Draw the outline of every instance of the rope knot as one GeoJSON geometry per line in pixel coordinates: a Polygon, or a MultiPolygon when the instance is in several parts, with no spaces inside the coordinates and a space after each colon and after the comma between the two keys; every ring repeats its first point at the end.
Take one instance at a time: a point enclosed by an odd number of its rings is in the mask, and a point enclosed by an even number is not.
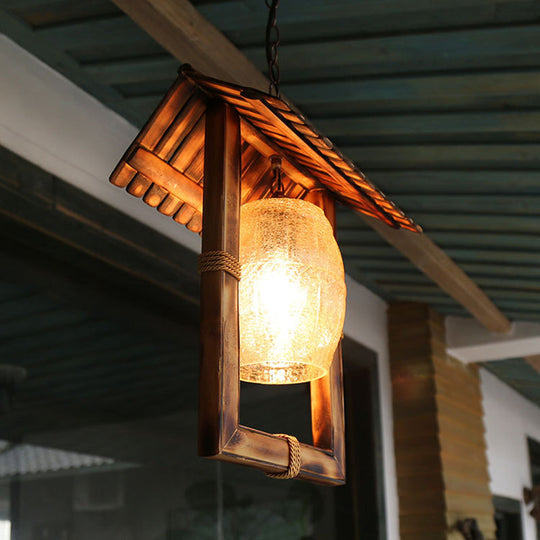
{"type": "Polygon", "coordinates": [[[218,250],[213,251],[207,251],[199,255],[198,269],[199,273],[224,270],[238,280],[241,280],[241,265],[238,259],[226,251],[218,250]]]}
{"type": "Polygon", "coordinates": [[[297,477],[301,469],[301,449],[300,444],[297,438],[293,436],[285,434],[273,434],[276,436],[286,440],[289,447],[289,462],[287,470],[282,473],[266,473],[266,476],[277,479],[289,479],[297,477]]]}

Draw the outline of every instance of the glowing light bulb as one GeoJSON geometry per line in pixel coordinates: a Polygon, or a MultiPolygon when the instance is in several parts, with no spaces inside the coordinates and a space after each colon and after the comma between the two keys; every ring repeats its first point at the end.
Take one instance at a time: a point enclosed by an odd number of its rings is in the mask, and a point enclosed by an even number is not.
{"type": "Polygon", "coordinates": [[[297,199],[275,198],[251,202],[243,206],[241,212],[240,255],[242,266],[242,277],[239,287],[240,337],[240,375],[242,380],[267,384],[281,384],[305,382],[319,378],[327,373],[342,332],[345,313],[346,292],[342,259],[330,224],[321,209],[310,203],[297,199]]]}

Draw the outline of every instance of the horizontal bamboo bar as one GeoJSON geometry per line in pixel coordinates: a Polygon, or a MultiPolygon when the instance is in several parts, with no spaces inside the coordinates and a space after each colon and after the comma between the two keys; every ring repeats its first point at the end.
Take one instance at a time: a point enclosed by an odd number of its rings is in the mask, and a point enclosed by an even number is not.
{"type": "Polygon", "coordinates": [[[203,188],[184,174],[179,171],[161,159],[151,152],[139,146],[128,159],[129,165],[161,187],[166,189],[173,195],[191,206],[200,213],[202,213],[203,201],[203,188]]]}
{"type": "MultiPolygon", "coordinates": [[[[279,437],[240,425],[227,444],[220,458],[237,463],[241,461],[245,465],[271,472],[283,472],[287,469],[289,452],[287,442],[279,437]]],[[[298,478],[326,485],[344,485],[344,476],[337,459],[330,452],[305,444],[301,443],[302,466],[298,478]]]]}

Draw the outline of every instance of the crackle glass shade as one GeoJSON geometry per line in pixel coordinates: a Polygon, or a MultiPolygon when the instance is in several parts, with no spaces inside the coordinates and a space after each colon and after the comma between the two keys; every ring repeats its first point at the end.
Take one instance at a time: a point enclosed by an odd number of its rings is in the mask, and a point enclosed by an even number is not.
{"type": "Polygon", "coordinates": [[[240,247],[240,260],[242,264],[242,276],[239,285],[240,347],[240,378],[245,381],[267,384],[283,384],[307,382],[323,376],[327,373],[342,333],[345,314],[346,291],[342,258],[330,224],[320,208],[304,200],[283,198],[271,198],[248,203],[241,208],[240,247]]]}

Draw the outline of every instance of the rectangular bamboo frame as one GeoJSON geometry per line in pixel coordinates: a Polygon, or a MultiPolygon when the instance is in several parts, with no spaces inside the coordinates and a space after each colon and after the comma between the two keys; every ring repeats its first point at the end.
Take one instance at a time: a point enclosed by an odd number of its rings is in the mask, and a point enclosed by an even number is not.
{"type": "MultiPolygon", "coordinates": [[[[289,456],[288,443],[282,438],[239,424],[240,385],[239,370],[240,344],[238,306],[238,281],[225,271],[203,273],[201,277],[201,352],[199,402],[199,455],[206,457],[245,465],[272,473],[284,472],[288,468],[289,456]]],[[[221,101],[210,102],[206,113],[202,252],[223,250],[238,258],[241,190],[241,127],[239,115],[233,108],[221,101]]],[[[302,465],[298,478],[325,485],[341,485],[345,479],[345,445],[341,347],[338,346],[328,375],[311,383],[311,409],[313,445],[301,443],[302,465]]],[[[335,224],[333,197],[325,190],[318,190],[307,194],[306,199],[322,207],[330,221],[335,224]]]]}

